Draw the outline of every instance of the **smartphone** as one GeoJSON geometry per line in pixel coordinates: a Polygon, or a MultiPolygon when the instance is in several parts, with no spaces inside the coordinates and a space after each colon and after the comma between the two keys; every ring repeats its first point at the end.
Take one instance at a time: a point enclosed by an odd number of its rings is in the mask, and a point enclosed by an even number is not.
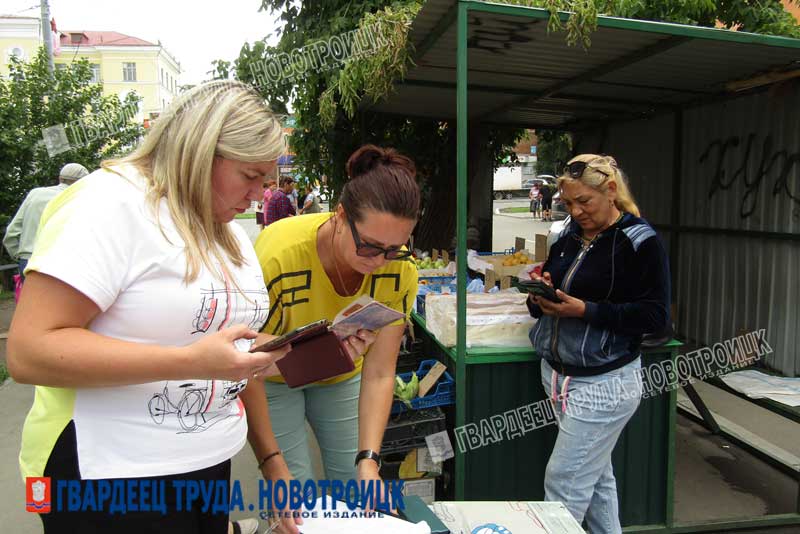
{"type": "Polygon", "coordinates": [[[519,282],[520,288],[521,288],[536,296],[541,297],[553,302],[558,303],[562,302],[555,292],[553,288],[542,280],[525,280],[519,282]]]}
{"type": "Polygon", "coordinates": [[[251,348],[249,352],[268,352],[305,338],[312,337],[328,331],[329,322],[326,318],[307,324],[271,340],[257,347],[251,348]]]}

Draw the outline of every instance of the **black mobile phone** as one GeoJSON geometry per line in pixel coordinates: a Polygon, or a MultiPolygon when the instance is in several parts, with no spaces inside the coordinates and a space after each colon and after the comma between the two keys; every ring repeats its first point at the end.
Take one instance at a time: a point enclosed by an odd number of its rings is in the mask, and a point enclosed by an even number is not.
{"type": "Polygon", "coordinates": [[[322,319],[317,321],[307,324],[271,340],[257,347],[251,348],[249,352],[268,352],[279,348],[303,338],[326,332],[330,322],[326,319],[322,319]]]}
{"type": "Polygon", "coordinates": [[[553,288],[542,280],[526,280],[520,282],[520,287],[532,294],[536,296],[541,297],[553,302],[558,303],[562,302],[553,288]]]}

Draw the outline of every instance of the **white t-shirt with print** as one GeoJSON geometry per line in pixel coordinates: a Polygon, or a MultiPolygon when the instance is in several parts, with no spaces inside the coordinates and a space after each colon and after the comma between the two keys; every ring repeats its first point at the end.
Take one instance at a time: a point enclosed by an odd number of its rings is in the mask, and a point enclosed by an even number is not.
{"type": "MultiPolygon", "coordinates": [[[[120,170],[128,179],[106,170],[99,170],[81,180],[46,210],[37,246],[28,268],[57,278],[77,289],[97,304],[101,311],[88,329],[113,338],[145,344],[183,347],[233,324],[245,324],[257,331],[265,323],[269,308],[269,299],[252,245],[242,227],[233,221],[228,225],[240,243],[246,262],[242,268],[228,265],[234,280],[224,280],[203,268],[198,278],[187,287],[183,281],[186,265],[184,247],[163,199],[160,205],[160,230],[145,202],[143,178],[130,166],[120,170]]],[[[215,465],[234,456],[246,442],[247,426],[244,408],[237,395],[247,383],[204,379],[188,366],[182,379],[119,387],[75,388],[72,418],[75,423],[81,476],[87,479],[155,476],[190,472],[215,465]]],[[[48,418],[30,418],[26,425],[48,418]]]]}

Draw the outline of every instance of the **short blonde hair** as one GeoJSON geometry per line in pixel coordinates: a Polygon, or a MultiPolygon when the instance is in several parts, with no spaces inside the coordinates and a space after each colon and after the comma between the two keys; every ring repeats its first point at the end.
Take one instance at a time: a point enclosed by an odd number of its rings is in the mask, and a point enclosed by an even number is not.
{"type": "Polygon", "coordinates": [[[216,274],[215,259],[224,267],[223,255],[237,267],[245,262],[238,242],[227,224],[213,221],[212,167],[215,156],[242,162],[260,162],[276,160],[285,150],[285,140],[282,127],[259,94],[247,85],[234,81],[220,80],[202,84],[178,96],[159,117],[138,148],[127,157],[102,163],[108,169],[121,164],[132,164],[145,176],[147,183],[147,198],[157,219],[160,200],[166,198],[170,214],[186,247],[187,264],[184,282],[189,283],[197,278],[202,264],[216,274]]]}
{"type": "Polygon", "coordinates": [[[587,163],[586,168],[579,178],[572,178],[567,172],[558,178],[557,186],[560,191],[564,183],[580,183],[605,194],[608,190],[608,185],[612,182],[616,183],[616,197],[614,204],[618,209],[632,214],[638,217],[640,213],[623,173],[617,164],[616,160],[611,156],[590,154],[581,154],[571,159],[567,165],[581,161],[587,163]]]}

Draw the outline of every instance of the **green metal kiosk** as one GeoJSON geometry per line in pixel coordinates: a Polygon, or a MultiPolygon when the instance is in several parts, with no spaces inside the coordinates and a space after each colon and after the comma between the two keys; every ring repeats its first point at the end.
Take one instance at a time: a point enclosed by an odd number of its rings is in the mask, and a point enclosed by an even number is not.
{"type": "MultiPolygon", "coordinates": [[[[474,0],[429,0],[421,9],[412,26],[410,37],[415,47],[415,65],[389,98],[370,107],[371,111],[426,118],[457,121],[457,342],[454,348],[442,346],[426,328],[423,317],[413,316],[418,336],[424,339],[427,352],[446,363],[456,380],[455,427],[460,427],[543,399],[539,359],[530,348],[512,349],[468,348],[466,334],[467,197],[468,125],[476,123],[565,130],[656,115],[665,112],[676,114],[670,125],[675,146],[665,147],[663,156],[671,167],[672,198],[681,197],[682,109],[724,97],[726,82],[752,77],[777,65],[794,65],[800,57],[800,40],[678,25],[600,16],[590,50],[566,46],[563,35],[547,32],[547,10],[474,0]]],[[[675,460],[676,389],[644,400],[621,437],[613,457],[620,495],[621,517],[626,532],[693,532],[726,531],[770,525],[800,525],[800,513],[744,519],[676,524],[673,513],[675,460]]],[[[462,453],[455,447],[455,500],[541,500],[545,466],[557,431],[551,426],[526,435],[462,453]]],[[[674,201],[666,210],[670,225],[658,228],[666,235],[674,273],[681,233],[681,204],[674,201]]],[[[681,343],[674,342],[643,354],[643,366],[675,358],[681,343]]]]}

